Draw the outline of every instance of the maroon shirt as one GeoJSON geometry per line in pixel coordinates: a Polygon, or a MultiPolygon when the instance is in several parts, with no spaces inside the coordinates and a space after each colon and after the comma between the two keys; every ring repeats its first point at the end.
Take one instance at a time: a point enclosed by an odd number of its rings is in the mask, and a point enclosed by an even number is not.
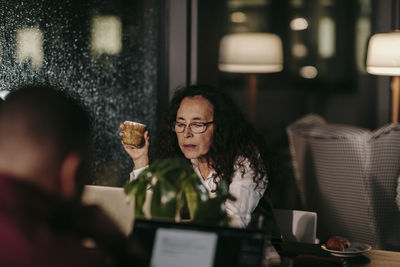
{"type": "MultiPolygon", "coordinates": [[[[0,174],[0,266],[66,266],[70,267],[85,266],[115,266],[109,251],[98,249],[89,249],[82,246],[82,240],[87,237],[95,237],[99,229],[113,229],[113,226],[107,225],[108,221],[98,213],[98,208],[95,213],[92,209],[87,209],[78,203],[69,202],[43,192],[33,185],[15,180],[0,174]],[[100,226],[105,221],[105,226],[100,226]]],[[[121,237],[117,231],[112,230],[99,239],[101,243],[110,239],[110,245],[119,244],[121,237]]]]}

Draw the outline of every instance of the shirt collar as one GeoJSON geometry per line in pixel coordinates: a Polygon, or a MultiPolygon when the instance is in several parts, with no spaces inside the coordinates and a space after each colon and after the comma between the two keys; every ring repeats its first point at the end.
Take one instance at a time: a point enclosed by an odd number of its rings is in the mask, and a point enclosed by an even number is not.
{"type": "MultiPolygon", "coordinates": [[[[202,177],[200,173],[200,171],[198,167],[198,160],[196,159],[190,159],[192,165],[194,170],[201,180],[204,180],[200,177],[202,177]]],[[[215,173],[215,170],[213,169],[212,168],[209,174],[205,180],[206,181],[212,178],[215,173]]]]}

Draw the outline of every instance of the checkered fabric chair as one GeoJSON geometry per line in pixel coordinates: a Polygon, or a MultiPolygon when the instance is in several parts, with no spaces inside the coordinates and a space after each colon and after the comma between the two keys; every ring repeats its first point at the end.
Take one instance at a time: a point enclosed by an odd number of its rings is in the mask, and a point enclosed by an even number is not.
{"type": "Polygon", "coordinates": [[[318,216],[318,237],[323,241],[334,235],[343,235],[354,241],[363,242],[371,244],[376,248],[394,250],[400,250],[400,214],[395,203],[397,182],[400,166],[400,124],[391,124],[374,131],[358,127],[326,123],[319,115],[310,114],[296,121],[287,127],[287,130],[295,175],[303,203],[305,209],[317,212],[318,216]]]}

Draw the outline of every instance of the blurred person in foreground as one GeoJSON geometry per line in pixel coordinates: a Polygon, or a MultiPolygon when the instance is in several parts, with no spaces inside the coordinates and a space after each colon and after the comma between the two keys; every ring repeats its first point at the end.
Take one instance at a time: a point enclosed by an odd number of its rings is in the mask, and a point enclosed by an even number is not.
{"type": "MultiPolygon", "coordinates": [[[[209,85],[192,85],[176,91],[171,101],[168,112],[159,133],[159,143],[156,148],[156,159],[176,156],[186,158],[192,165],[200,180],[212,198],[215,194],[217,186],[223,181],[229,186],[229,192],[236,200],[226,200],[226,209],[230,219],[230,226],[244,228],[249,225],[253,213],[263,196],[268,184],[266,149],[263,138],[245,118],[229,96],[220,89],[209,85]]],[[[124,148],[132,159],[134,164],[134,169],[130,175],[130,180],[136,179],[141,172],[149,165],[149,134],[145,132],[145,145],[141,148],[134,148],[123,144],[124,148]]]]}
{"type": "Polygon", "coordinates": [[[125,266],[140,266],[140,260],[135,264],[135,255],[130,255],[135,248],[133,243],[129,245],[128,241],[107,217],[103,215],[97,207],[81,206],[80,197],[88,174],[87,169],[90,150],[91,126],[90,118],[84,107],[70,97],[55,88],[44,86],[26,86],[9,93],[5,102],[0,105],[0,266],[125,266]],[[82,244],[88,238],[94,240],[98,248],[94,249],[85,248],[82,244]]]}

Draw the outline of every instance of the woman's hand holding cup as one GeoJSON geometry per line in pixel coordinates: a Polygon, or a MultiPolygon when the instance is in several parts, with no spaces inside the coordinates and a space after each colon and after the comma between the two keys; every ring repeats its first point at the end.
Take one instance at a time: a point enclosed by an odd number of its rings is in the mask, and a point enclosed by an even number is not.
{"type": "Polygon", "coordinates": [[[149,147],[149,137],[147,129],[145,125],[139,123],[128,121],[126,121],[120,125],[121,130],[119,134],[122,138],[121,142],[125,150],[133,160],[136,169],[138,169],[147,166],[149,163],[148,151],[149,147]]]}

